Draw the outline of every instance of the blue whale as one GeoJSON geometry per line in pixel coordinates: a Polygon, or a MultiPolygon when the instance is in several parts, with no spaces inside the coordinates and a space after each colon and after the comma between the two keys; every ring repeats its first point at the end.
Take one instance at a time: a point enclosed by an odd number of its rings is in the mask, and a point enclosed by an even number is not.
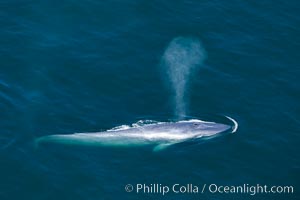
{"type": "Polygon", "coordinates": [[[236,132],[238,125],[236,121],[229,117],[226,117],[233,122],[233,126],[225,124],[213,122],[209,122],[196,119],[186,120],[175,122],[159,122],[136,126],[123,126],[101,132],[89,133],[78,133],[62,135],[51,135],[42,137],[37,139],[36,142],[38,145],[42,143],[56,143],[74,145],[86,145],[109,146],[126,147],[148,145],[154,145],[154,151],[161,150],[171,145],[198,138],[209,138],[226,132],[232,133],[236,132]]]}

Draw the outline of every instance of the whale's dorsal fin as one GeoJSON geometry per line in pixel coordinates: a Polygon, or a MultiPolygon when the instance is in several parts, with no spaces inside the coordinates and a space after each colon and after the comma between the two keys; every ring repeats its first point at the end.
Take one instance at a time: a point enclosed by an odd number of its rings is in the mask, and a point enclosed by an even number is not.
{"type": "Polygon", "coordinates": [[[156,152],[164,150],[170,146],[177,143],[178,142],[174,142],[170,143],[165,143],[157,145],[153,148],[153,152],[156,152]]]}

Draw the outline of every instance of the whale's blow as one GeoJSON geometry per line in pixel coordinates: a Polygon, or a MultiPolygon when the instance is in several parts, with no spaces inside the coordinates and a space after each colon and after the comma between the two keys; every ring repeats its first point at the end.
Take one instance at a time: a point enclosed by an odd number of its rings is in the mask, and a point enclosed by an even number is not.
{"type": "Polygon", "coordinates": [[[177,37],[170,42],[163,55],[161,62],[162,65],[165,69],[169,77],[170,84],[173,90],[175,98],[174,102],[175,104],[175,114],[177,118],[181,118],[185,116],[187,107],[186,102],[186,89],[188,85],[191,73],[199,66],[202,64],[206,57],[206,53],[199,40],[195,38],[189,37],[177,37]]]}

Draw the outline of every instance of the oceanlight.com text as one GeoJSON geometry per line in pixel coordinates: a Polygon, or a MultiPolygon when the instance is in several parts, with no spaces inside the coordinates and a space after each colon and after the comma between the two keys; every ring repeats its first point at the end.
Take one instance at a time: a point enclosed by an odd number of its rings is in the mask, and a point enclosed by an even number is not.
{"type": "Polygon", "coordinates": [[[244,194],[253,196],[259,194],[294,194],[294,187],[290,185],[280,186],[271,186],[260,184],[256,184],[252,185],[248,184],[236,185],[229,185],[207,184],[181,184],[177,183],[168,185],[166,184],[152,183],[154,184],[137,183],[139,184],[127,184],[124,191],[139,194],[151,194],[166,195],[171,193],[176,194],[202,194],[206,193],[217,194],[244,194]]]}

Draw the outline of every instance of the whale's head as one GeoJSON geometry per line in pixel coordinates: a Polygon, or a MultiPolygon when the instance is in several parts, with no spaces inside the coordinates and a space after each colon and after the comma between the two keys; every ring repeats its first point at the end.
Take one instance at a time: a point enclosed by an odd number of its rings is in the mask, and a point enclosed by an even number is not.
{"type": "Polygon", "coordinates": [[[198,137],[207,136],[212,136],[217,134],[220,133],[228,132],[232,130],[232,126],[220,123],[210,122],[203,121],[199,120],[191,120],[187,121],[181,122],[187,132],[191,132],[196,134],[200,136],[198,137]]]}

